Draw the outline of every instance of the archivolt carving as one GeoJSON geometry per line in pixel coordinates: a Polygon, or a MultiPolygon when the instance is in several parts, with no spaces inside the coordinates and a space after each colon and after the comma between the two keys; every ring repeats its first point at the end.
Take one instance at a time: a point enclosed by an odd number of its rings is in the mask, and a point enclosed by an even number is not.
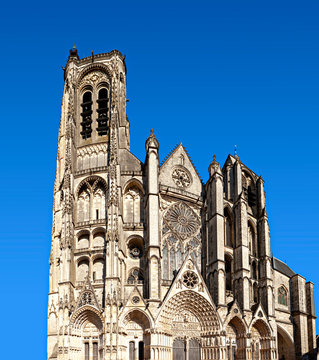
{"type": "Polygon", "coordinates": [[[88,321],[89,321],[95,325],[100,331],[103,329],[103,324],[104,320],[102,314],[95,308],[89,305],[85,305],[73,313],[71,318],[70,321],[70,326],[72,326],[75,328],[80,328],[88,321]]]}
{"type": "Polygon", "coordinates": [[[80,83],[79,88],[80,89],[81,89],[86,85],[90,85],[95,87],[98,83],[103,82],[109,82],[109,80],[105,72],[98,70],[95,71],[89,72],[88,74],[84,76],[80,83]]]}
{"type": "Polygon", "coordinates": [[[202,334],[215,332],[216,334],[220,329],[220,324],[217,313],[213,307],[204,297],[197,293],[191,290],[187,290],[178,293],[169,300],[164,306],[160,314],[159,322],[167,332],[171,332],[172,326],[174,319],[177,315],[181,315],[186,312],[191,314],[197,319],[200,326],[200,330],[202,334]]]}

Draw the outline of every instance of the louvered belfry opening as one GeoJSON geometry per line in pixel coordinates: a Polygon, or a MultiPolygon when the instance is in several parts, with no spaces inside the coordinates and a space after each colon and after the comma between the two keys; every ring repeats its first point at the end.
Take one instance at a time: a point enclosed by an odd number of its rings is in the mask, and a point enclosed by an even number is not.
{"type": "Polygon", "coordinates": [[[102,88],[99,92],[98,94],[98,98],[97,102],[98,104],[98,108],[97,110],[98,116],[97,120],[98,124],[97,131],[99,136],[106,135],[107,133],[108,112],[108,91],[106,88],[102,88]]]}
{"type": "Polygon", "coordinates": [[[92,103],[93,105],[92,98],[92,94],[90,91],[86,91],[83,95],[83,101],[81,105],[82,109],[82,114],[81,112],[82,120],[81,124],[82,128],[81,135],[83,139],[87,139],[91,137],[92,129],[92,103]]]}

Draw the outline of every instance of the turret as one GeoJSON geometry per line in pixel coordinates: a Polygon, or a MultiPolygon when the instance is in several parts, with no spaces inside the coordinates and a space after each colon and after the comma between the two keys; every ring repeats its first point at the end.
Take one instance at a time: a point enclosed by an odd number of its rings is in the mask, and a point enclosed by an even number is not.
{"type": "Polygon", "coordinates": [[[147,186],[146,203],[148,219],[147,224],[147,229],[148,243],[147,250],[148,274],[148,290],[149,300],[157,302],[160,298],[160,248],[159,225],[159,184],[158,180],[159,174],[159,155],[158,153],[159,145],[152,128],[151,133],[145,144],[146,150],[146,164],[147,186]]]}
{"type": "Polygon", "coordinates": [[[225,306],[225,274],[224,251],[224,215],[223,192],[223,176],[220,168],[220,164],[216,161],[216,155],[209,167],[209,179],[207,185],[207,205],[208,209],[207,218],[207,259],[206,270],[207,282],[211,293],[215,302],[216,306],[225,306]]]}

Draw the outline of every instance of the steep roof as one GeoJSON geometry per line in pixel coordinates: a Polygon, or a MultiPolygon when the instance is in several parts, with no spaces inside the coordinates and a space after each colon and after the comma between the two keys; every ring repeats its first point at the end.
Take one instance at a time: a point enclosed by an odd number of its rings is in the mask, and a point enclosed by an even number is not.
{"type": "Polygon", "coordinates": [[[274,257],[272,259],[272,265],[274,270],[276,270],[289,277],[291,277],[296,274],[293,272],[287,264],[278,259],[274,257]]]}

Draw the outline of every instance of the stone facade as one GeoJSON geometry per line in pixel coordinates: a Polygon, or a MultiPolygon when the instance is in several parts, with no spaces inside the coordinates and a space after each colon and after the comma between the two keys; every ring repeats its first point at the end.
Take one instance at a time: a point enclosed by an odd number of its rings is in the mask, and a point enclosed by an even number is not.
{"type": "Polygon", "coordinates": [[[271,256],[269,231],[263,179],[243,164],[238,157],[229,155],[223,167],[214,158],[209,167],[209,179],[205,185],[200,178],[185,148],[181,145],[177,146],[160,166],[159,159],[159,144],[153,132],[146,141],[146,156],[144,164],[130,152],[130,129],[126,111],[126,66],[123,56],[117,51],[79,59],[76,49],[72,49],[64,71],[65,79],[58,144],[57,165],[54,192],[52,239],[50,259],[50,285],[48,307],[48,359],[68,360],[205,359],[300,359],[314,349],[316,341],[313,284],[291,270],[286,264],[271,256]]]}

